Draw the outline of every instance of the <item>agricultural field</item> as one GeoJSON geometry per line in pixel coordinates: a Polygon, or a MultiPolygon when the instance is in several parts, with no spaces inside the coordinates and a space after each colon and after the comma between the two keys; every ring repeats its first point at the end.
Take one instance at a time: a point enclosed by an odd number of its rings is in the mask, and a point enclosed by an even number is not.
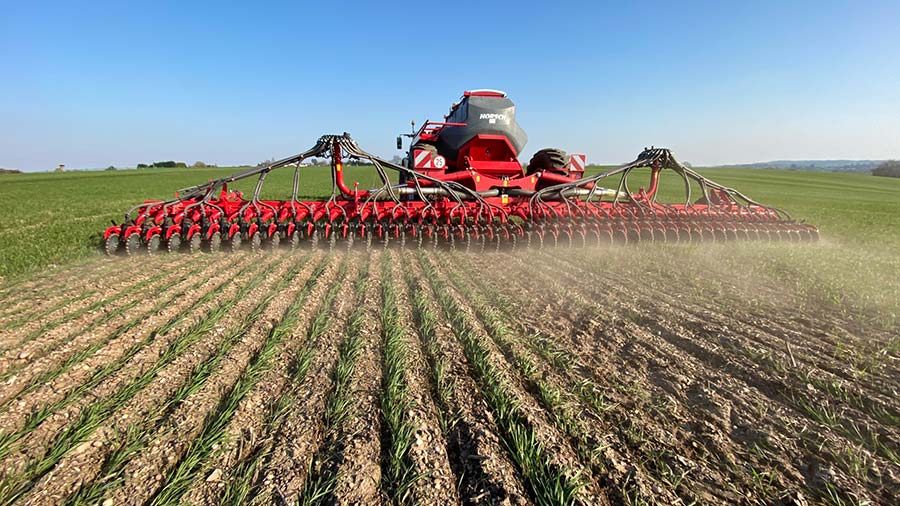
{"type": "MultiPolygon", "coordinates": [[[[0,405],[0,504],[830,504],[897,504],[900,477],[900,181],[856,175],[711,169],[703,173],[820,226],[823,238],[815,244],[645,244],[585,250],[557,249],[482,252],[384,249],[320,250],[108,258],[99,255],[97,232],[131,205],[230,171],[221,169],[0,176],[0,198],[11,216],[0,231],[0,405]]],[[[309,197],[328,192],[328,173],[310,171],[309,197]]],[[[273,177],[269,184],[283,191],[289,184],[273,177]]],[[[372,176],[359,167],[361,186],[372,176]]]]}

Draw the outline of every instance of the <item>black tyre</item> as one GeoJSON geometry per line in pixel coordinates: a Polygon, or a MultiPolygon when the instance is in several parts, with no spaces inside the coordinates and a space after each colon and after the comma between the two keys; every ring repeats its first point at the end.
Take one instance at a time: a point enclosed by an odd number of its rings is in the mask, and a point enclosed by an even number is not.
{"type": "Polygon", "coordinates": [[[527,174],[546,171],[555,172],[564,175],[568,173],[568,158],[565,152],[561,150],[553,148],[545,148],[535,153],[531,159],[527,167],[527,174]]]}

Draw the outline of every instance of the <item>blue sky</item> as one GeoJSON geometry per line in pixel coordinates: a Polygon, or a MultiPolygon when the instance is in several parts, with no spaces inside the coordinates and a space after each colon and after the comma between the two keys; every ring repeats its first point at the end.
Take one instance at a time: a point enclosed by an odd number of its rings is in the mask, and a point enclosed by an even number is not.
{"type": "Polygon", "coordinates": [[[296,2],[16,2],[3,0],[0,18],[0,167],[42,171],[63,163],[70,167],[133,166],[137,163],[165,159],[233,164],[289,155],[309,147],[321,133],[349,131],[368,151],[393,156],[394,135],[408,129],[409,120],[439,119],[466,88],[505,89],[517,104],[518,120],[531,137],[524,155],[548,146],[586,153],[592,163],[615,163],[629,160],[646,145],[665,145],[693,164],[735,163],[776,159],[900,158],[900,2],[761,1],[755,2],[418,2],[414,3],[296,2]]]}

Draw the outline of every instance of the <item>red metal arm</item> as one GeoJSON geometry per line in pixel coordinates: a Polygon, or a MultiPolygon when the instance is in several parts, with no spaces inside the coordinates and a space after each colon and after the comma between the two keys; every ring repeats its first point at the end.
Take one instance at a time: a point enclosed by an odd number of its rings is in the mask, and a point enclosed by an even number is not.
{"type": "Polygon", "coordinates": [[[362,199],[368,198],[369,194],[368,190],[358,191],[352,191],[345,183],[343,177],[343,170],[341,148],[337,140],[335,140],[333,144],[333,149],[332,168],[336,184],[343,195],[349,199],[357,198],[362,199]]]}

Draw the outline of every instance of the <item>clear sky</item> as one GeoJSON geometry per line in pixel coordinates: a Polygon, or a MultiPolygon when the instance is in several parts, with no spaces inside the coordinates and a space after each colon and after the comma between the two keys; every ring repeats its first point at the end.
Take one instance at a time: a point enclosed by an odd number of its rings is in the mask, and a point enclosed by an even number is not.
{"type": "Polygon", "coordinates": [[[310,147],[320,134],[348,131],[369,151],[392,157],[395,134],[408,130],[410,120],[440,119],[465,88],[505,89],[517,104],[518,120],[531,137],[524,156],[546,146],[587,153],[590,163],[613,163],[631,160],[645,145],[670,146],[680,158],[696,164],[736,163],[777,159],[900,158],[900,1],[542,2],[538,1],[318,2],[53,2],[0,0],[0,167],[42,171],[63,163],[73,168],[119,166],[166,159],[237,165],[290,155],[310,147]]]}

